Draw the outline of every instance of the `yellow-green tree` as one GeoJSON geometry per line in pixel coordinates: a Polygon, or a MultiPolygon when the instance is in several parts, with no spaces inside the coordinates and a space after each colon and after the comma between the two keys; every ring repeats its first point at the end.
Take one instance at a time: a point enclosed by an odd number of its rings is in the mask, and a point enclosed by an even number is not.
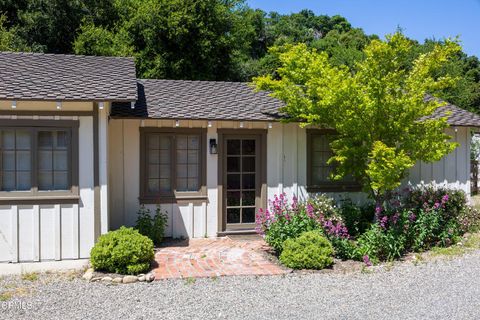
{"type": "Polygon", "coordinates": [[[462,49],[455,41],[446,41],[436,44],[432,50],[419,56],[411,64],[411,55],[414,44],[401,33],[395,33],[384,41],[374,40],[363,49],[365,58],[351,67],[332,65],[326,53],[316,51],[301,43],[280,54],[281,67],[277,71],[277,77],[267,76],[254,78],[254,82],[259,90],[271,90],[271,95],[285,102],[286,106],[281,111],[288,115],[288,121],[298,121],[303,124],[335,129],[337,133],[331,145],[334,155],[328,162],[336,164],[336,171],[331,179],[339,179],[351,173],[377,201],[381,201],[387,192],[398,187],[410,168],[419,160],[427,162],[438,161],[457,146],[444,131],[448,126],[446,118],[429,118],[444,102],[434,99],[424,99],[429,94],[433,95],[455,84],[457,79],[447,76],[436,76],[441,68],[462,49]]]}

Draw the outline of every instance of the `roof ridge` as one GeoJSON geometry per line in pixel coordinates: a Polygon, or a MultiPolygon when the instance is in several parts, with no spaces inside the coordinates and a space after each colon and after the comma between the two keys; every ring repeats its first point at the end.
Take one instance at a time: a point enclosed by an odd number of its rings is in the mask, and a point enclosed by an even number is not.
{"type": "Polygon", "coordinates": [[[168,82],[173,82],[200,83],[218,83],[239,84],[248,84],[253,82],[236,81],[232,81],[214,80],[199,80],[179,79],[166,79],[146,78],[138,78],[137,81],[141,81],[168,82]]]}
{"type": "Polygon", "coordinates": [[[63,57],[88,58],[87,59],[93,58],[110,59],[123,59],[134,60],[134,57],[114,56],[90,55],[71,54],[61,53],[56,53],[34,52],[28,52],[20,51],[22,52],[14,51],[0,51],[0,54],[22,55],[29,55],[58,57],[62,56],[63,57]]]}

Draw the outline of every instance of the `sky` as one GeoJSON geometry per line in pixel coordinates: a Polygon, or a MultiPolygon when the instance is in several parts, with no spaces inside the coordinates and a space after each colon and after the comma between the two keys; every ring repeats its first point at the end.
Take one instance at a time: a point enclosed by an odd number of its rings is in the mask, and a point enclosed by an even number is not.
{"type": "Polygon", "coordinates": [[[382,37],[386,34],[394,33],[400,26],[408,37],[421,41],[430,38],[440,39],[459,36],[462,46],[467,54],[480,57],[480,0],[371,0],[246,0],[250,7],[259,8],[267,12],[274,11],[285,14],[299,11],[303,9],[309,9],[317,14],[338,15],[346,17],[353,27],[361,28],[368,34],[376,34],[382,37]]]}

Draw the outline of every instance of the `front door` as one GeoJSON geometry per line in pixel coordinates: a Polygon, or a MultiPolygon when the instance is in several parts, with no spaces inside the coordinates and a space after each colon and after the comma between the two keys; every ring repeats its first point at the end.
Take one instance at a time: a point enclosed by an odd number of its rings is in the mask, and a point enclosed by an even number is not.
{"type": "Polygon", "coordinates": [[[260,148],[261,141],[260,136],[254,135],[245,135],[237,136],[225,136],[223,148],[224,187],[223,198],[225,230],[251,230],[255,228],[255,215],[261,205],[261,169],[260,148]]]}

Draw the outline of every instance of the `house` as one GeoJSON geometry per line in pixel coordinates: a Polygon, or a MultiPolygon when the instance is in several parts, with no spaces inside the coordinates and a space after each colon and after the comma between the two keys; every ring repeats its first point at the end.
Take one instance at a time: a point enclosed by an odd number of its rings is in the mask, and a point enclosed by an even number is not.
{"type": "MultiPolygon", "coordinates": [[[[295,123],[280,123],[278,109],[282,103],[263,92],[254,92],[247,83],[136,79],[134,61],[129,58],[0,52],[0,262],[21,262],[88,259],[90,249],[99,235],[123,225],[134,225],[138,209],[144,205],[153,211],[157,205],[168,214],[167,237],[212,237],[253,230],[256,209],[266,206],[268,198],[283,192],[303,198],[318,192],[361,199],[365,197],[353,181],[331,182],[327,177],[332,168],[325,163],[330,154],[327,131],[301,128],[295,123]]],[[[480,117],[451,105],[439,108],[435,117],[450,111],[448,132],[461,146],[440,161],[432,164],[418,163],[409,175],[409,183],[432,182],[462,189],[469,195],[469,148],[472,129],[480,124],[480,117]]]]}

